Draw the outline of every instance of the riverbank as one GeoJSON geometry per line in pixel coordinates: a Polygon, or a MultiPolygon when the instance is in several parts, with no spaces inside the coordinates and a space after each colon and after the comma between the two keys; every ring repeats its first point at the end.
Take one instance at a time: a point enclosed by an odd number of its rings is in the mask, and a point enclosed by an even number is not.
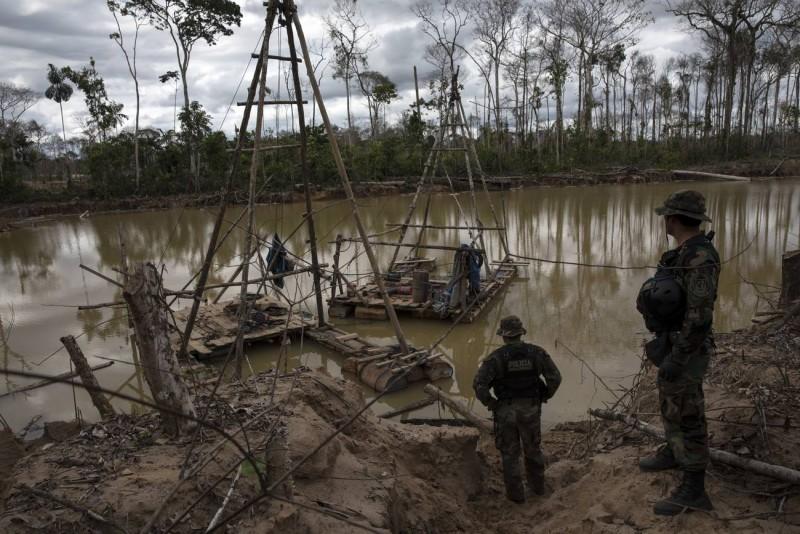
{"type": "MultiPolygon", "coordinates": [[[[205,530],[217,513],[223,519],[260,494],[259,471],[271,485],[287,474],[287,465],[302,465],[274,491],[276,498],[265,498],[231,522],[235,531],[280,532],[529,532],[532,524],[541,532],[720,532],[800,532],[800,492],[789,484],[716,464],[709,470],[708,491],[715,506],[714,513],[688,513],[669,519],[653,516],[652,503],[668,494],[678,481],[678,473],[648,474],[638,472],[637,460],[653,451],[658,443],[624,425],[594,419],[558,425],[542,437],[547,459],[548,497],[532,497],[525,505],[514,505],[504,498],[499,457],[489,437],[468,426],[410,424],[381,418],[368,411],[347,425],[365,403],[355,382],[302,368],[276,378],[272,373],[260,373],[239,384],[224,385],[212,402],[207,391],[196,396],[196,406],[210,406],[209,423],[224,429],[237,446],[213,430],[205,428],[194,448],[192,435],[176,440],[159,431],[159,415],[121,416],[88,427],[64,441],[43,440],[29,445],[25,455],[2,478],[7,482],[0,504],[0,531],[14,533],[39,531],[84,532],[88,524],[99,531],[137,532],[161,509],[154,524],[161,530],[180,518],[174,532],[205,530]],[[342,431],[316,454],[312,453],[338,429],[342,431]],[[171,496],[184,466],[185,482],[171,496]],[[241,463],[243,450],[256,461],[241,463]]],[[[797,413],[800,376],[800,319],[796,316],[718,337],[718,354],[707,377],[706,398],[712,447],[796,469],[800,468],[800,427],[792,416],[797,413]]],[[[653,369],[644,369],[626,405],[641,418],[658,424],[653,369]]],[[[211,389],[208,378],[194,382],[211,389]]]]}
{"type": "MultiPolygon", "coordinates": [[[[60,217],[72,215],[89,216],[111,212],[135,212],[179,208],[198,208],[218,206],[219,194],[182,195],[143,197],[137,196],[120,198],[94,199],[76,196],[68,200],[53,200],[11,204],[0,203],[0,232],[46,223],[60,217]]],[[[600,170],[588,170],[574,169],[570,172],[520,176],[488,177],[486,186],[491,190],[503,190],[532,187],[555,187],[610,184],[653,183],[676,181],[672,171],[664,169],[639,169],[635,167],[616,167],[600,170]]],[[[777,168],[774,176],[779,177],[800,175],[800,161],[788,160],[778,167],[780,160],[770,161],[743,161],[697,167],[691,167],[695,170],[751,177],[767,176],[777,168]]],[[[354,192],[358,198],[369,198],[407,194],[415,191],[419,177],[407,177],[379,182],[363,182],[354,184],[354,192]]],[[[300,202],[304,199],[302,191],[299,187],[292,191],[261,193],[256,200],[258,204],[270,204],[300,202]]],[[[315,188],[313,195],[315,201],[335,200],[345,198],[341,188],[315,188]]],[[[467,191],[469,186],[467,178],[452,177],[454,190],[467,191]]],[[[450,186],[445,178],[437,178],[434,182],[434,189],[440,192],[450,192],[450,186]]],[[[233,205],[246,205],[246,195],[234,195],[233,205]]]]}

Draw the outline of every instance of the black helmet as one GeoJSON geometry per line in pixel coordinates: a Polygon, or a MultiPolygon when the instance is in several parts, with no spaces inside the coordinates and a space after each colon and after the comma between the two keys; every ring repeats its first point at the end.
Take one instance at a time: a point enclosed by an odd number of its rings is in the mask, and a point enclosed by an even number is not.
{"type": "Polygon", "coordinates": [[[639,292],[637,299],[637,310],[644,316],[646,327],[652,332],[665,332],[679,330],[685,313],[685,293],[673,276],[665,273],[659,273],[644,283],[639,292]]]}

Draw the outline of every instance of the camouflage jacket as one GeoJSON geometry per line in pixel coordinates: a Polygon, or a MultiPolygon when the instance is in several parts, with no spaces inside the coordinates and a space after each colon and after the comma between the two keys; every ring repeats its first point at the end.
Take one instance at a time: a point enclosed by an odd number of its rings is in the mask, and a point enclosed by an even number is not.
{"type": "MultiPolygon", "coordinates": [[[[515,389],[514,394],[523,397],[535,398],[540,402],[545,401],[554,395],[561,382],[561,375],[549,354],[542,347],[522,342],[515,342],[506,344],[492,352],[482,363],[475,377],[473,385],[478,400],[492,410],[497,401],[496,397],[502,397],[504,392],[498,391],[505,386],[506,379],[518,380],[504,375],[505,364],[508,359],[516,359],[528,357],[533,361],[533,373],[530,388],[526,391],[515,389]],[[490,393],[494,387],[495,397],[490,393]],[[544,378],[543,384],[540,377],[544,378]]],[[[504,393],[509,393],[508,387],[504,393]]],[[[521,384],[525,383],[524,377],[521,384]]]]}
{"type": "Polygon", "coordinates": [[[684,290],[686,298],[686,308],[680,331],[672,336],[672,349],[670,357],[675,363],[686,364],[692,356],[699,353],[707,342],[711,340],[714,306],[716,301],[720,268],[720,256],[710,240],[704,233],[689,239],[676,249],[666,252],[661,259],[661,265],[667,268],[684,290]]]}

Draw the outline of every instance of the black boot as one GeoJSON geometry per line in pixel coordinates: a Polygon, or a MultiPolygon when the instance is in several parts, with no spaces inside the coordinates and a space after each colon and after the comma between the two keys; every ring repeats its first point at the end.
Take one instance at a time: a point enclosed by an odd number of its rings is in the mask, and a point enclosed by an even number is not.
{"type": "Polygon", "coordinates": [[[535,461],[526,458],[525,461],[526,475],[528,488],[534,495],[541,496],[545,494],[545,485],[544,470],[543,466],[535,461]]]}
{"type": "Polygon", "coordinates": [[[704,488],[705,471],[694,471],[690,472],[684,472],[683,480],[680,486],[667,498],[657,502],[654,506],[654,513],[658,515],[671,516],[677,515],[681,513],[696,510],[710,511],[713,510],[713,506],[704,488]]]}
{"type": "Polygon", "coordinates": [[[679,467],[677,462],[671,449],[668,445],[664,445],[659,448],[655,455],[640,459],[639,464],[640,470],[644,472],[654,472],[673,469],[679,467]]]}

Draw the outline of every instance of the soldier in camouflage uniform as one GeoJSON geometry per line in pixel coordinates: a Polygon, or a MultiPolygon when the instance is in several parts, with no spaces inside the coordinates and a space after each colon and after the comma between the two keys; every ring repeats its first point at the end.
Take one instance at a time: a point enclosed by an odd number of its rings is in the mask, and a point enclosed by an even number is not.
{"type": "Polygon", "coordinates": [[[713,233],[707,234],[700,230],[700,223],[711,221],[706,215],[705,200],[702,194],[695,191],[684,190],[672,193],[656,212],[664,217],[667,234],[674,238],[678,246],[662,255],[658,272],[670,274],[683,292],[678,321],[658,333],[665,341],[657,358],[659,368],[657,381],[661,413],[667,442],[653,456],[640,460],[641,470],[650,472],[678,468],[683,471],[683,482],[669,497],[656,503],[653,511],[660,515],[674,515],[691,509],[712,510],[712,504],[705,491],[704,477],[709,458],[708,440],[702,383],[713,349],[712,324],[720,267],[719,255],[711,241],[713,233]]]}
{"type": "Polygon", "coordinates": [[[527,332],[517,316],[508,316],[501,321],[497,334],[503,337],[505,344],[490,354],[482,363],[474,380],[473,386],[478,400],[493,412],[495,428],[495,443],[501,454],[504,479],[507,497],[517,503],[525,503],[525,493],[519,459],[522,448],[529,490],[538,495],[544,495],[544,458],[540,449],[541,433],[541,404],[553,396],[561,382],[561,375],[547,352],[538,346],[522,342],[520,337],[527,332]]]}

